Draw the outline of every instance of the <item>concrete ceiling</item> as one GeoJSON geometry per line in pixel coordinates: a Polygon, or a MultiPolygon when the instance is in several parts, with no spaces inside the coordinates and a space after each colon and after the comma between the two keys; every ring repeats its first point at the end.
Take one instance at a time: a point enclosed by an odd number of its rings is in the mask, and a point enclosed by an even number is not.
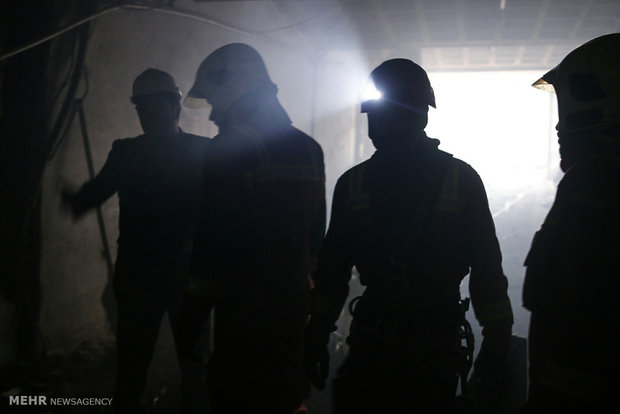
{"type": "MultiPolygon", "coordinates": [[[[257,29],[246,17],[243,21],[236,21],[236,27],[254,27],[253,33],[272,38],[286,31],[316,49],[323,51],[354,48],[368,51],[415,52],[426,68],[432,71],[461,70],[517,70],[542,69],[554,66],[573,48],[597,36],[620,31],[620,0],[350,0],[278,0],[269,2],[265,1],[245,2],[270,8],[277,18],[257,29]]],[[[193,0],[196,9],[217,3],[220,10],[233,2],[193,0]]]]}

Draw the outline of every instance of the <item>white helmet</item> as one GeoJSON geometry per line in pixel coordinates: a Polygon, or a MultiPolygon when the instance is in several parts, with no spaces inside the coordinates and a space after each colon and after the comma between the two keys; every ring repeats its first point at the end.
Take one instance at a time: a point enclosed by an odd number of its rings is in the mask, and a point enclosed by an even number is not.
{"type": "Polygon", "coordinates": [[[256,50],[246,44],[238,43],[232,43],[218,49],[205,58],[198,69],[193,87],[189,91],[184,103],[185,106],[194,108],[211,106],[221,112],[226,110],[241,98],[249,93],[266,86],[275,91],[275,85],[271,82],[265,65],[261,57],[256,50]]]}
{"type": "Polygon", "coordinates": [[[169,94],[180,99],[181,94],[172,76],[166,72],[157,69],[149,68],[136,77],[133,84],[132,94],[130,98],[130,101],[135,104],[137,99],[145,96],[157,94],[169,94]]]}
{"type": "Polygon", "coordinates": [[[605,129],[610,126],[620,124],[620,33],[614,33],[596,38],[582,45],[571,52],[554,68],[533,84],[537,88],[555,92],[558,100],[559,122],[557,128],[559,132],[568,133],[575,133],[605,129]]]}

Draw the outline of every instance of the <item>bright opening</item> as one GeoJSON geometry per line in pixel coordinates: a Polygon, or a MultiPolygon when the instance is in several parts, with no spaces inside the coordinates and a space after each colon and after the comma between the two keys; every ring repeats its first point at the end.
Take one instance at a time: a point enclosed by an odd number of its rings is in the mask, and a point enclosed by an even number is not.
{"type": "Polygon", "coordinates": [[[556,96],[530,86],[540,77],[540,72],[521,72],[430,73],[429,76],[434,89],[437,102],[437,109],[430,108],[427,135],[441,139],[440,148],[471,164],[481,176],[489,193],[499,197],[517,197],[521,194],[553,187],[553,182],[559,174],[557,138],[554,127],[557,121],[556,96]]]}
{"type": "MultiPolygon", "coordinates": [[[[436,95],[437,108],[429,110],[429,123],[426,130],[429,136],[440,139],[440,148],[467,162],[480,174],[485,186],[503,256],[503,269],[509,280],[508,293],[511,299],[515,320],[513,332],[521,336],[527,336],[529,315],[520,305],[524,270],[523,264],[534,234],[540,227],[555,195],[557,181],[561,177],[556,130],[557,114],[556,95],[531,87],[544,71],[536,72],[498,72],[434,73],[428,74],[436,95]]],[[[462,296],[469,296],[466,281],[461,287],[462,296]]],[[[480,344],[479,328],[475,324],[474,331],[480,344]]]]}

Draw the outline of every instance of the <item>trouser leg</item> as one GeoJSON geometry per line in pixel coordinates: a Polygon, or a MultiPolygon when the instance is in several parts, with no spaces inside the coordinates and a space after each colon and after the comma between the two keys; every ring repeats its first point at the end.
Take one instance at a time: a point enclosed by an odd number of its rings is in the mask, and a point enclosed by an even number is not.
{"type": "Polygon", "coordinates": [[[416,372],[409,372],[408,378],[397,372],[387,372],[369,375],[359,371],[340,373],[335,379],[333,385],[333,414],[386,413],[410,412],[420,414],[444,414],[453,413],[457,381],[457,376],[453,374],[428,376],[421,372],[418,378],[410,376],[416,372]]]}
{"type": "MultiPolygon", "coordinates": [[[[181,374],[181,412],[186,413],[207,413],[211,412],[205,381],[205,368],[202,363],[196,361],[192,361],[177,353],[177,358],[181,374]]],[[[172,330],[176,339],[177,320],[181,306],[183,294],[183,285],[179,284],[168,291],[170,292],[167,299],[167,311],[172,330]]],[[[208,334],[206,325],[204,329],[203,337],[208,334]]]]}
{"type": "Polygon", "coordinates": [[[250,412],[260,414],[292,414],[301,403],[307,386],[302,364],[303,338],[306,321],[306,310],[307,290],[281,292],[283,297],[253,296],[247,299],[243,306],[236,301],[230,301],[230,306],[223,305],[215,307],[216,327],[215,351],[209,363],[208,384],[212,397],[214,410],[217,414],[242,413],[250,412]]]}
{"type": "Polygon", "coordinates": [[[148,368],[152,358],[158,336],[162,318],[165,310],[163,302],[158,294],[156,286],[135,283],[129,280],[117,280],[116,293],[118,304],[117,351],[117,375],[115,399],[116,411],[120,413],[134,413],[140,411],[140,401],[145,386],[148,368]]]}
{"type": "Polygon", "coordinates": [[[379,335],[374,324],[354,325],[349,342],[350,346],[349,352],[333,383],[334,414],[406,412],[435,414],[452,413],[454,409],[457,380],[456,328],[450,325],[427,326],[425,336],[417,335],[417,329],[406,335],[379,335]]]}

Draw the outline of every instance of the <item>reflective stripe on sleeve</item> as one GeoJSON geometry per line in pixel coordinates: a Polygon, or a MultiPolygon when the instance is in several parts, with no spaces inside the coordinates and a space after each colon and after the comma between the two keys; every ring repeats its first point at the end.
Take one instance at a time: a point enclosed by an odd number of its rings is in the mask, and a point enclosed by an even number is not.
{"type": "Polygon", "coordinates": [[[459,163],[451,159],[451,165],[444,178],[442,183],[442,187],[435,206],[436,210],[460,213],[466,205],[466,199],[459,197],[458,191],[459,189],[459,163]]]}

